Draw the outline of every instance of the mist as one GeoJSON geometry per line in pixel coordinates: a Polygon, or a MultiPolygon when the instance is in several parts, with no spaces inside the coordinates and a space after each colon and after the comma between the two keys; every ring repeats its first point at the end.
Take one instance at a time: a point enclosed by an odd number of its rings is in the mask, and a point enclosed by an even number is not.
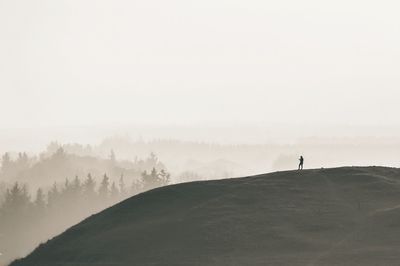
{"type": "Polygon", "coordinates": [[[98,1],[94,4],[80,1],[19,1],[0,2],[1,93],[0,112],[4,114],[1,127],[76,126],[101,126],[143,124],[158,125],[248,125],[267,126],[272,123],[306,126],[312,124],[378,126],[400,124],[395,114],[399,112],[397,101],[399,97],[399,50],[400,38],[397,34],[400,22],[396,12],[399,4],[393,0],[378,4],[373,1],[337,1],[331,4],[310,0],[301,2],[289,0],[276,2],[268,1],[169,1],[98,1]]]}
{"type": "Polygon", "coordinates": [[[393,1],[367,1],[351,0],[328,3],[314,0],[300,1],[184,0],[115,1],[99,0],[94,3],[75,0],[41,1],[0,1],[0,152],[1,156],[0,187],[0,266],[26,255],[39,245],[89,216],[128,198],[157,187],[186,182],[240,177],[270,172],[296,169],[300,155],[305,157],[305,168],[325,168],[341,166],[380,166],[400,167],[400,106],[398,102],[400,95],[400,34],[399,2],[393,1]],[[10,233],[11,228],[17,228],[17,234],[10,233]]]}

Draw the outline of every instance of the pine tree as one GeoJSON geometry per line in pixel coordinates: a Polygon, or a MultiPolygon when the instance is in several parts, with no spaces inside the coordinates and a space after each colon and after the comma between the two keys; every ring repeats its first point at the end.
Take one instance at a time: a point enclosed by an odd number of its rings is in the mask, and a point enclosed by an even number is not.
{"type": "Polygon", "coordinates": [[[68,178],[66,178],[64,183],[64,187],[62,191],[62,195],[64,200],[67,201],[68,201],[72,198],[73,194],[73,186],[70,182],[68,178]]]}
{"type": "Polygon", "coordinates": [[[98,193],[100,198],[104,202],[108,199],[109,193],[109,179],[107,175],[105,173],[102,180],[102,181],[100,185],[98,193]]]}
{"type": "Polygon", "coordinates": [[[147,170],[142,173],[142,179],[145,191],[146,190],[152,189],[159,186],[157,170],[153,167],[151,172],[149,173],[151,174],[147,174],[147,170]]]}
{"type": "MultiPolygon", "coordinates": [[[[16,183],[11,188],[7,190],[4,202],[0,208],[0,235],[2,240],[0,243],[2,250],[11,252],[4,255],[11,255],[13,251],[14,255],[23,248],[23,244],[30,232],[32,232],[32,228],[35,223],[34,218],[33,220],[30,198],[25,185],[22,186],[16,183]]],[[[11,257],[4,257],[11,260],[11,257]]]]}
{"type": "Polygon", "coordinates": [[[2,207],[2,211],[3,211],[10,214],[21,214],[29,208],[30,202],[30,197],[27,191],[26,185],[20,186],[18,182],[17,181],[11,189],[7,189],[5,199],[2,207]]]}
{"type": "Polygon", "coordinates": [[[16,163],[18,164],[18,168],[20,169],[24,169],[28,167],[29,165],[29,159],[26,153],[24,152],[25,153],[20,153],[18,154],[18,158],[16,163]]]}
{"type": "Polygon", "coordinates": [[[111,201],[114,202],[118,200],[119,194],[120,192],[115,184],[115,182],[112,182],[111,189],[110,188],[110,193],[111,201]]]}
{"type": "Polygon", "coordinates": [[[6,175],[8,174],[12,167],[12,163],[13,163],[9,154],[10,153],[5,153],[2,157],[2,165],[1,169],[3,174],[6,175]]]}
{"type": "Polygon", "coordinates": [[[46,205],[45,198],[43,191],[40,187],[37,191],[36,196],[36,198],[34,202],[35,211],[37,214],[38,215],[43,215],[45,210],[46,205]]]}
{"type": "Polygon", "coordinates": [[[58,190],[57,183],[54,183],[52,187],[48,192],[47,201],[47,205],[49,209],[55,209],[59,203],[59,198],[60,194],[58,190]]]}
{"type": "Polygon", "coordinates": [[[87,176],[87,178],[84,183],[83,188],[83,192],[85,197],[88,204],[90,204],[94,202],[96,193],[95,191],[96,183],[92,177],[90,173],[87,176]]]}
{"type": "Polygon", "coordinates": [[[125,198],[126,194],[126,190],[125,186],[124,177],[122,173],[121,176],[119,180],[119,188],[120,196],[121,198],[125,198]]]}
{"type": "Polygon", "coordinates": [[[81,182],[78,176],[75,176],[75,178],[72,184],[72,193],[74,197],[75,201],[80,199],[82,192],[82,187],[81,182]]]}
{"type": "Polygon", "coordinates": [[[85,181],[84,185],[85,189],[85,193],[87,193],[91,191],[94,191],[95,187],[95,182],[93,178],[90,173],[87,175],[87,179],[85,181]]]}

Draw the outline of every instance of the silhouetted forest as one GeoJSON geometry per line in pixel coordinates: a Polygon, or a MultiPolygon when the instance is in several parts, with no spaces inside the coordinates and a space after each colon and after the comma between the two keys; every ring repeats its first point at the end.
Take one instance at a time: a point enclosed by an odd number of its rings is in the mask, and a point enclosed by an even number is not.
{"type": "Polygon", "coordinates": [[[8,175],[7,182],[3,181],[0,186],[0,240],[0,265],[15,258],[25,255],[40,243],[54,236],[92,214],[97,212],[135,194],[170,183],[170,176],[165,167],[153,153],[145,159],[129,163],[116,161],[114,152],[110,152],[110,158],[106,160],[88,157],[82,157],[66,153],[62,148],[58,148],[52,155],[39,158],[30,158],[24,153],[20,153],[16,159],[11,159],[8,153],[3,155],[3,162],[1,170],[1,175],[5,180],[8,175]],[[80,175],[72,175],[61,181],[60,177],[54,176],[52,185],[48,185],[49,180],[37,176],[43,172],[47,177],[57,173],[68,173],[68,170],[75,169],[79,160],[92,162],[93,165],[107,164],[101,165],[100,170],[108,169],[112,174],[105,172],[99,175],[92,172],[99,172],[99,169],[93,169],[84,176],[80,175]],[[33,185],[36,177],[42,186],[33,185]],[[35,191],[31,193],[29,187],[36,187],[35,191]],[[9,180],[14,180],[13,184],[9,180]]]}

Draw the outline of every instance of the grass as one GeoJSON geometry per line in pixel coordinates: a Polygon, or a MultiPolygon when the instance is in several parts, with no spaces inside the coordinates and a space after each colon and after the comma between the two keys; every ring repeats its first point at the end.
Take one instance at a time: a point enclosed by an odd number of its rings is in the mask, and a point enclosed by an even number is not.
{"type": "Polygon", "coordinates": [[[12,266],[103,265],[242,265],[397,265],[400,258],[400,169],[376,167],[344,167],[342,168],[279,172],[242,178],[188,183],[164,187],[140,194],[91,217],[37,248],[32,254],[11,264],[12,266]]]}

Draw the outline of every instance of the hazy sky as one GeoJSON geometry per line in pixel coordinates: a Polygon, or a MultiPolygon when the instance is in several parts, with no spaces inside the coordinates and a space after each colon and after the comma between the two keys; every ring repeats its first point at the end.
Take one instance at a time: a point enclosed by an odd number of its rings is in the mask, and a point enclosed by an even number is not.
{"type": "Polygon", "coordinates": [[[310,1],[287,0],[277,1],[255,0],[144,0],[140,1],[102,0],[91,1],[79,0],[0,0],[0,96],[1,127],[26,127],[63,125],[154,124],[243,124],[267,125],[271,123],[355,124],[400,124],[400,21],[398,1],[368,1],[364,0],[310,1]]]}

